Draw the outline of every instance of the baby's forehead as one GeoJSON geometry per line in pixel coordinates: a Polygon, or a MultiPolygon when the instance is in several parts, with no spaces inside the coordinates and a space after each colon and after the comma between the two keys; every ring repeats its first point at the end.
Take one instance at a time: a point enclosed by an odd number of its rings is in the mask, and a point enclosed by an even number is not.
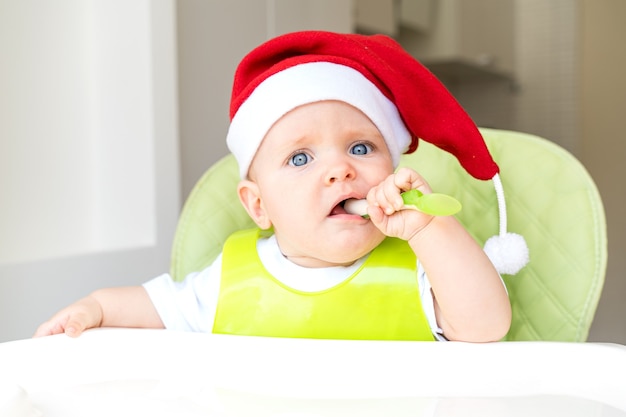
{"type": "Polygon", "coordinates": [[[310,110],[316,106],[310,105],[302,106],[300,112],[287,114],[276,122],[264,137],[256,150],[248,169],[247,178],[254,179],[255,175],[263,170],[278,166],[288,162],[289,158],[300,153],[309,153],[312,158],[320,158],[327,154],[327,151],[354,153],[355,146],[364,146],[368,149],[383,153],[389,157],[391,164],[395,166],[391,153],[382,134],[369,118],[357,109],[344,103],[343,110],[338,112],[335,106],[329,108],[334,117],[324,128],[320,126],[326,118],[310,118],[310,110]],[[350,111],[361,123],[352,123],[344,116],[350,111]]]}

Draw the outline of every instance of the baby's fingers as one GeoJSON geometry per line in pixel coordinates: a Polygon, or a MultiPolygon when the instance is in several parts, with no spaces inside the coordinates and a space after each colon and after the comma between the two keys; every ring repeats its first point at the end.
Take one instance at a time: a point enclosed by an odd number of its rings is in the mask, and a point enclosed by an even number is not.
{"type": "Polygon", "coordinates": [[[61,321],[55,320],[50,320],[40,325],[37,329],[33,337],[40,337],[53,335],[63,333],[65,332],[65,327],[61,321]]]}
{"type": "Polygon", "coordinates": [[[410,189],[410,183],[398,177],[396,173],[388,177],[376,187],[372,189],[368,195],[368,200],[370,204],[381,208],[386,215],[391,215],[402,208],[404,204],[400,194],[403,191],[410,189]]]}
{"type": "Polygon", "coordinates": [[[394,181],[397,187],[404,191],[412,190],[413,189],[417,189],[424,193],[430,193],[431,189],[426,181],[420,174],[413,170],[405,167],[399,169],[394,178],[394,181]]]}
{"type": "Polygon", "coordinates": [[[80,320],[71,319],[66,325],[64,330],[66,335],[70,336],[71,337],[76,337],[80,336],[87,327],[84,322],[78,321],[80,320]]]}
{"type": "Polygon", "coordinates": [[[67,335],[71,337],[78,337],[87,327],[85,318],[78,314],[74,315],[66,314],[56,316],[39,326],[33,337],[41,337],[65,333],[67,335]]]}

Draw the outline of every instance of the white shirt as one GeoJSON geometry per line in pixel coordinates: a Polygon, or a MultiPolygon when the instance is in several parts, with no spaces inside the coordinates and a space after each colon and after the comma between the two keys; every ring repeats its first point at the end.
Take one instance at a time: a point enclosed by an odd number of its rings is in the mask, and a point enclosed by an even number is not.
{"type": "MultiPolygon", "coordinates": [[[[183,282],[175,282],[167,273],[146,282],[144,286],[162,321],[167,329],[186,331],[212,333],[221,280],[222,256],[221,253],[210,266],[199,272],[189,274],[183,282]]],[[[305,292],[318,292],[335,286],[352,276],[365,261],[365,257],[346,267],[308,268],[297,265],[282,255],[274,234],[268,238],[257,240],[257,249],[261,262],[271,275],[288,287],[305,292]]],[[[422,306],[434,336],[439,340],[445,340],[436,321],[431,286],[423,269],[418,261],[418,282],[422,306]]]]}

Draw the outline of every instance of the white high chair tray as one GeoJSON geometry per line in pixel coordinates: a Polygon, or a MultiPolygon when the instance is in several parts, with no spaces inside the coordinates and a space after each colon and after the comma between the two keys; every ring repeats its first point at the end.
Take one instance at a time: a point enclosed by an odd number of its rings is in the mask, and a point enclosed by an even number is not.
{"type": "Polygon", "coordinates": [[[7,412],[7,394],[0,393],[0,415],[10,417],[14,415],[55,417],[92,416],[313,416],[525,416],[626,416],[626,346],[614,344],[538,342],[507,342],[490,344],[316,340],[267,338],[182,333],[160,330],[101,329],[89,331],[74,340],[63,335],[0,343],[0,387],[16,387],[22,390],[21,409],[7,412]]]}

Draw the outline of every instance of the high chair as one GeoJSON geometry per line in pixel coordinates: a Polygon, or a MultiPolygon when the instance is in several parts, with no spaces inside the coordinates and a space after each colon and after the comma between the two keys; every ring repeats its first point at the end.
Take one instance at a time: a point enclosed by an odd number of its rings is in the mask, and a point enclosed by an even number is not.
{"type": "MultiPolygon", "coordinates": [[[[488,147],[499,167],[507,201],[508,230],[523,235],[529,247],[530,261],[516,276],[503,275],[509,293],[513,315],[511,329],[503,340],[583,341],[587,339],[603,286],[607,256],[606,222],[601,198],[593,181],[581,163],[565,150],[552,142],[529,134],[491,129],[480,129],[488,147]]],[[[183,280],[188,273],[200,270],[209,265],[221,251],[225,239],[234,231],[255,226],[241,205],[236,194],[236,186],[239,180],[236,162],[231,154],[219,161],[206,172],[193,189],[184,206],[177,229],[172,252],[171,275],[174,280],[183,280]]],[[[401,165],[412,167],[425,177],[434,191],[449,194],[461,201],[463,208],[457,217],[481,245],[490,237],[498,233],[498,216],[496,198],[491,181],[481,181],[471,178],[452,155],[422,140],[416,153],[402,156],[401,165]]]]}

